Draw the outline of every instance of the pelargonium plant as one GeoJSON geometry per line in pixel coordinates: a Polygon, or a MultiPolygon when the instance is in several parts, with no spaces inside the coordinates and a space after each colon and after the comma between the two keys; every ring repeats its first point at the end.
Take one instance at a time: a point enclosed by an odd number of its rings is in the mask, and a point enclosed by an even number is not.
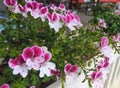
{"type": "MultiPolygon", "coordinates": [[[[14,0],[3,0],[5,6],[11,11],[6,13],[7,17],[7,20],[1,20],[0,22],[4,29],[0,33],[0,58],[3,58],[3,62],[0,66],[4,65],[4,69],[1,71],[0,69],[0,78],[2,78],[0,82],[1,85],[0,88],[3,88],[1,84],[8,83],[6,88],[40,88],[38,87],[46,88],[48,85],[57,80],[61,80],[63,85],[65,81],[65,83],[69,85],[70,83],[74,82],[81,73],[82,70],[85,75],[85,81],[87,80],[90,87],[94,84],[93,86],[101,86],[96,84],[98,84],[103,82],[107,79],[102,80],[98,80],[105,78],[106,74],[108,73],[106,69],[108,69],[111,62],[110,57],[108,51],[112,53],[112,46],[109,46],[108,41],[111,45],[112,42],[111,39],[107,38],[108,36],[101,32],[96,30],[92,32],[88,29],[82,28],[82,24],[78,15],[77,14],[66,9],[66,8],[62,3],[58,6],[51,4],[47,6],[34,0],[25,0],[25,2],[21,4],[14,0]],[[99,56],[104,58],[99,61],[96,59],[93,60],[95,65],[91,70],[84,67],[91,65],[91,58],[99,54],[103,54],[99,56]]],[[[100,26],[108,28],[102,19],[99,18],[100,26]]],[[[119,37],[114,36],[113,39],[119,43],[119,37]]]]}

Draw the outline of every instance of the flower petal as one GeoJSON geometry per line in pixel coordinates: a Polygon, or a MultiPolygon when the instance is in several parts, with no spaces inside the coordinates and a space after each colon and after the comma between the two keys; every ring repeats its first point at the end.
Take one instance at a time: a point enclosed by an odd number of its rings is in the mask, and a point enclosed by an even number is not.
{"type": "Polygon", "coordinates": [[[39,78],[40,76],[40,78],[44,77],[45,73],[43,72],[43,68],[40,68],[39,78]]]}
{"type": "Polygon", "coordinates": [[[16,75],[21,72],[21,70],[20,65],[18,65],[14,67],[13,74],[16,75]]]}
{"type": "Polygon", "coordinates": [[[102,38],[101,44],[101,48],[107,46],[108,44],[108,38],[104,36],[102,38]]]}
{"type": "Polygon", "coordinates": [[[64,68],[64,71],[67,75],[70,71],[70,69],[72,65],[70,64],[66,64],[64,68]]]}
{"type": "Polygon", "coordinates": [[[96,79],[101,77],[103,74],[100,70],[99,72],[97,72],[95,79],[96,77],[96,79]]]}
{"type": "Polygon", "coordinates": [[[34,56],[34,52],[33,49],[32,49],[29,47],[28,47],[24,49],[22,55],[25,62],[28,58],[30,58],[34,56]]]}
{"type": "Polygon", "coordinates": [[[52,56],[53,55],[49,52],[45,52],[44,56],[45,62],[49,62],[52,56]]]}
{"type": "Polygon", "coordinates": [[[91,75],[91,79],[94,80],[95,80],[95,77],[97,73],[94,71],[93,71],[91,75]]]}
{"type": "Polygon", "coordinates": [[[13,69],[14,69],[14,68],[17,64],[17,59],[10,59],[8,63],[9,67],[13,69]]]}
{"type": "Polygon", "coordinates": [[[42,56],[43,52],[42,53],[42,48],[36,45],[32,47],[32,48],[34,52],[34,57],[37,57],[42,56]]]}
{"type": "Polygon", "coordinates": [[[28,70],[26,65],[23,65],[21,68],[20,74],[24,79],[28,74],[28,70]]]}
{"type": "Polygon", "coordinates": [[[75,72],[75,74],[78,70],[78,66],[77,65],[73,65],[70,69],[70,72],[75,72]]]}
{"type": "Polygon", "coordinates": [[[47,67],[50,69],[55,69],[56,65],[52,62],[48,62],[47,64],[46,62],[47,67]]]}

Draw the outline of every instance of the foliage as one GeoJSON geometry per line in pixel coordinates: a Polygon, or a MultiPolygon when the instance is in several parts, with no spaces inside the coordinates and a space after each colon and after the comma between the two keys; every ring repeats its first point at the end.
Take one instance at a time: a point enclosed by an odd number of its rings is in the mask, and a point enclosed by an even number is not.
{"type": "Polygon", "coordinates": [[[97,27],[98,23],[98,19],[104,19],[106,23],[107,28],[100,28],[101,31],[106,33],[110,36],[111,35],[115,35],[119,33],[120,32],[119,28],[120,24],[119,20],[120,18],[120,16],[116,14],[115,15],[114,8],[107,5],[102,6],[104,5],[101,4],[97,4],[99,5],[95,8],[94,7],[93,10],[94,12],[94,8],[95,10],[95,12],[93,13],[95,13],[94,16],[94,17],[90,22],[91,25],[96,25],[97,27]]]}

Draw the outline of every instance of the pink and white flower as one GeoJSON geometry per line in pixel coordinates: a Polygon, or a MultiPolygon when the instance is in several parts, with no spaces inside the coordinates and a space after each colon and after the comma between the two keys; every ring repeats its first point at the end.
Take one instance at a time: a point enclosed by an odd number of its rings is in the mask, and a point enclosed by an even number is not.
{"type": "Polygon", "coordinates": [[[40,65],[44,60],[42,57],[43,52],[42,48],[36,45],[32,47],[28,47],[24,49],[22,54],[23,58],[26,62],[26,63],[31,70],[33,68],[35,70],[39,70],[40,66],[40,65]]]}
{"type": "Polygon", "coordinates": [[[107,28],[106,23],[104,19],[98,19],[98,21],[99,25],[105,28],[107,28]]]}
{"type": "Polygon", "coordinates": [[[60,22],[60,18],[58,14],[55,12],[51,13],[53,14],[49,14],[48,12],[47,17],[49,21],[49,24],[50,28],[54,28],[57,33],[61,27],[62,29],[63,24],[60,22]]]}
{"type": "Polygon", "coordinates": [[[8,65],[9,63],[9,67],[13,69],[13,74],[16,75],[20,73],[20,74],[24,79],[28,74],[28,67],[23,59],[22,55],[20,55],[15,59],[10,59],[8,65]]]}
{"type": "Polygon", "coordinates": [[[43,4],[36,2],[38,1],[26,1],[26,3],[25,7],[27,10],[27,12],[30,12],[31,16],[32,16],[36,19],[37,18],[39,18],[39,11],[42,5],[43,4]]]}
{"type": "Polygon", "coordinates": [[[48,12],[48,8],[49,7],[46,6],[42,7],[39,11],[39,13],[38,13],[43,23],[47,17],[48,12]]]}
{"type": "Polygon", "coordinates": [[[67,84],[71,83],[77,78],[78,74],[77,75],[78,70],[78,66],[76,65],[66,64],[64,68],[64,71],[66,75],[66,82],[67,84]]]}
{"type": "Polygon", "coordinates": [[[51,10],[56,11],[57,10],[57,6],[54,5],[56,4],[50,4],[49,6],[51,10]]]}
{"type": "Polygon", "coordinates": [[[17,5],[17,1],[15,0],[5,0],[3,1],[5,5],[5,6],[9,7],[13,7],[17,5]]]}
{"type": "Polygon", "coordinates": [[[17,8],[13,11],[16,13],[19,13],[23,15],[25,17],[27,17],[27,11],[26,7],[21,5],[22,4],[19,4],[15,7],[17,8]]]}
{"type": "Polygon", "coordinates": [[[109,62],[109,58],[105,56],[104,59],[105,60],[100,60],[100,61],[97,68],[98,71],[102,69],[103,68],[104,69],[109,68],[110,63],[109,62]]]}
{"type": "Polygon", "coordinates": [[[6,83],[5,83],[1,85],[0,88],[10,88],[10,86],[6,83]]]}
{"type": "Polygon", "coordinates": [[[65,11],[66,9],[65,5],[61,3],[60,2],[58,9],[62,10],[60,11],[65,11]]]}

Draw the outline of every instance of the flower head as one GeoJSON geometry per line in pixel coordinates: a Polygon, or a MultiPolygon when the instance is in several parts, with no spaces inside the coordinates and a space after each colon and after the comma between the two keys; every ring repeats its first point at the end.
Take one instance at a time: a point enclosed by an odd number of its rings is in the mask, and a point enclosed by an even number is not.
{"type": "Polygon", "coordinates": [[[0,88],[10,88],[10,86],[6,83],[5,83],[1,85],[0,88]]]}
{"type": "Polygon", "coordinates": [[[24,78],[27,76],[28,72],[28,67],[25,62],[21,54],[15,59],[10,59],[8,65],[9,63],[9,67],[13,69],[13,74],[16,75],[20,73],[20,75],[24,78]]]}
{"type": "Polygon", "coordinates": [[[17,5],[17,1],[15,0],[5,0],[3,1],[5,5],[6,6],[8,7],[15,6],[17,5]]]}

